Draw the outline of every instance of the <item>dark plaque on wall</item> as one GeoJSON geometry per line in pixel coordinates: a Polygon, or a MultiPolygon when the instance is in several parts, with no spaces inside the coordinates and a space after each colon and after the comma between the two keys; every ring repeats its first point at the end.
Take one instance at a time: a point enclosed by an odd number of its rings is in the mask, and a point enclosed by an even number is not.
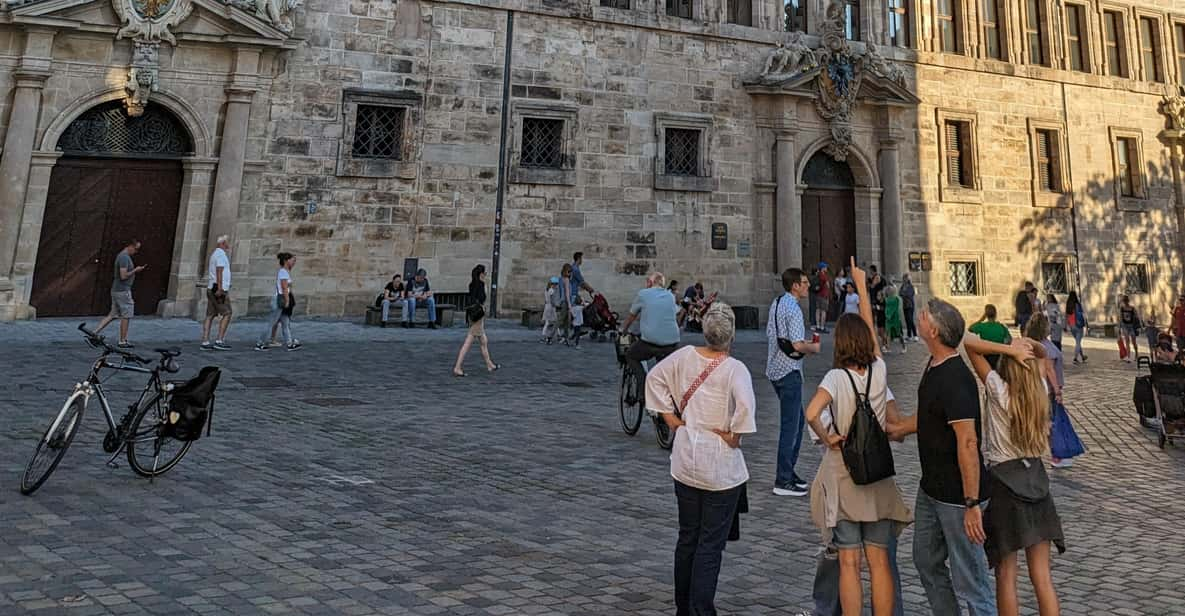
{"type": "Polygon", "coordinates": [[[715,250],[727,250],[728,242],[728,231],[726,223],[713,223],[711,226],[711,247],[715,250]]]}
{"type": "Polygon", "coordinates": [[[931,252],[923,252],[921,256],[922,271],[931,271],[932,267],[931,252]]]}
{"type": "Polygon", "coordinates": [[[915,272],[922,271],[922,267],[921,252],[910,252],[908,256],[909,266],[909,271],[915,272]]]}
{"type": "Polygon", "coordinates": [[[405,283],[410,282],[419,268],[418,258],[404,258],[403,275],[405,283]]]}

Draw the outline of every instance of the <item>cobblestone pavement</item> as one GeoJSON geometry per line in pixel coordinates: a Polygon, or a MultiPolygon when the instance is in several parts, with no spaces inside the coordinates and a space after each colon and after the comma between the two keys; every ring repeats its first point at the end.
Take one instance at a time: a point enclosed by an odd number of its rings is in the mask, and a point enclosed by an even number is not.
{"type": "MultiPolygon", "coordinates": [[[[154,482],[103,465],[101,415],[93,404],[60,469],[33,498],[17,493],[19,473],[52,415],[93,357],[68,321],[0,324],[0,478],[0,614],[672,614],[671,563],[677,516],[666,454],[656,447],[649,424],[634,437],[623,435],[617,415],[618,373],[610,344],[584,344],[578,349],[539,345],[532,333],[507,323],[490,327],[492,349],[503,370],[487,375],[474,355],[463,380],[448,375],[463,332],[366,328],[352,323],[297,322],[294,327],[307,346],[296,353],[250,351],[259,322],[236,323],[230,353],[200,353],[192,341],[198,326],[188,321],[138,320],[131,333],[144,349],[158,343],[185,344],[183,376],[210,362],[226,368],[212,437],[198,441],[176,470],[154,482]]],[[[1068,366],[1067,402],[1090,452],[1072,468],[1052,473],[1070,549],[1053,567],[1065,614],[1182,614],[1185,575],[1185,445],[1158,450],[1153,434],[1137,426],[1130,399],[1134,368],[1116,362],[1112,342],[1091,341],[1089,368],[1068,366]]],[[[763,373],[765,345],[759,332],[741,332],[736,354],[753,369],[759,405],[758,434],[744,444],[753,479],[742,539],[726,551],[718,603],[726,615],[793,614],[808,608],[817,534],[809,522],[808,500],[771,495],[778,406],[763,373]]],[[[907,355],[889,357],[892,387],[911,411],[924,357],[915,344],[907,355]]],[[[900,553],[908,614],[928,613],[912,561],[908,529],[900,553]]],[[[912,503],[918,477],[916,443],[896,445],[901,486],[912,503]]],[[[126,403],[137,381],[121,377],[111,380],[116,399],[126,403]]],[[[807,446],[799,469],[810,476],[819,453],[807,446]]],[[[810,361],[807,388],[814,387],[827,361],[810,361]]]]}

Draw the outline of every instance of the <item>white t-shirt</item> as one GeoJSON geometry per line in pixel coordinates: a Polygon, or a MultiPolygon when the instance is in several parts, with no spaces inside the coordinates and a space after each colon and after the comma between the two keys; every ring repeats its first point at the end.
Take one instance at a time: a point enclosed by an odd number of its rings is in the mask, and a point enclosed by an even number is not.
{"type": "Polygon", "coordinates": [[[845,313],[859,314],[859,297],[858,293],[850,293],[845,296],[845,313]]]}
{"type": "Polygon", "coordinates": [[[289,287],[291,290],[292,280],[290,272],[285,268],[280,268],[278,271],[276,281],[276,295],[283,295],[284,291],[280,281],[284,280],[289,281],[289,287]]]}
{"type": "Polygon", "coordinates": [[[231,268],[229,259],[225,251],[220,246],[211,253],[208,266],[208,288],[214,288],[217,284],[216,276],[218,267],[223,267],[222,280],[222,288],[228,291],[231,287],[231,268]]]}
{"type": "Polygon", "coordinates": [[[1007,385],[997,372],[990,371],[986,380],[985,387],[986,400],[984,406],[987,412],[983,415],[983,440],[982,449],[985,460],[989,466],[1015,459],[1028,457],[1012,444],[1010,433],[1010,413],[1009,408],[1010,396],[1007,385]]]}
{"type": "MultiPolygon", "coordinates": [[[[712,429],[719,429],[740,434],[750,434],[756,432],[755,415],[756,402],[750,373],[745,364],[730,356],[720,364],[695,392],[681,413],[686,425],[677,430],[671,454],[671,476],[685,485],[711,491],[731,489],[747,481],[749,476],[741,448],[730,448],[712,429]]],[[[712,361],[698,353],[694,346],[686,346],[673,353],[649,372],[646,381],[646,401],[652,409],[661,413],[673,413],[687,390],[712,361]]]]}
{"type": "Polygon", "coordinates": [[[828,371],[820,383],[819,388],[828,392],[832,399],[830,409],[839,434],[844,436],[850,428],[855,413],[857,400],[857,389],[862,396],[867,386],[870,405],[883,428],[886,422],[886,409],[889,398],[887,383],[887,366],[879,356],[871,366],[871,383],[869,383],[869,371],[865,369],[865,374],[860,374],[856,371],[838,368],[828,371]]]}
{"type": "MultiPolygon", "coordinates": [[[[831,408],[826,406],[821,413],[819,419],[822,424],[825,428],[830,429],[833,423],[831,408]]],[[[886,409],[889,402],[895,401],[895,397],[890,388],[886,387],[885,393],[886,397],[886,409]]],[[[812,428],[807,430],[813,443],[819,444],[822,441],[812,428]]]]}

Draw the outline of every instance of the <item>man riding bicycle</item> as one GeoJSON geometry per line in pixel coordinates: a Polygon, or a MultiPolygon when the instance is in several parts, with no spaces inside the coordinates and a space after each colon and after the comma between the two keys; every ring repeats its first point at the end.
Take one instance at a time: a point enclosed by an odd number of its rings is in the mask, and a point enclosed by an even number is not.
{"type": "Polygon", "coordinates": [[[639,379],[638,395],[644,398],[644,387],[641,380],[645,373],[641,362],[651,359],[665,357],[676,349],[680,341],[680,334],[677,318],[678,308],[672,293],[665,288],[665,276],[659,272],[653,272],[647,277],[646,288],[639,291],[630,308],[630,314],[622,326],[622,333],[629,332],[632,324],[637,320],[640,324],[640,335],[626,353],[626,360],[632,371],[639,379]]]}

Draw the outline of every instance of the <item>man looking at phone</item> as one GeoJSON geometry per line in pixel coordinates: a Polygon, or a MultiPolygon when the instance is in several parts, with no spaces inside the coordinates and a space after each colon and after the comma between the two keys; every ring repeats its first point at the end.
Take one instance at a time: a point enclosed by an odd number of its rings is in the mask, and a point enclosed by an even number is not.
{"type": "Polygon", "coordinates": [[[780,496],[805,496],[808,492],[808,484],[796,474],[795,467],[800,451],[805,420],[802,403],[802,388],[803,382],[802,361],[806,355],[818,353],[820,349],[818,334],[808,341],[805,337],[806,328],[800,301],[808,297],[811,282],[800,268],[789,268],[782,273],[781,280],[784,291],[771,305],[767,327],[768,355],[766,375],[770,380],[779,398],[781,419],[775,483],[773,493],[780,496]]]}
{"type": "Polygon", "coordinates": [[[100,323],[94,332],[99,333],[117,317],[120,321],[120,334],[118,348],[134,348],[127,338],[130,320],[134,313],[134,305],[132,290],[136,274],[146,269],[145,265],[135,266],[132,258],[139,250],[141,243],[135,239],[131,239],[116,257],[114,268],[114,278],[111,290],[111,311],[100,323]]]}

